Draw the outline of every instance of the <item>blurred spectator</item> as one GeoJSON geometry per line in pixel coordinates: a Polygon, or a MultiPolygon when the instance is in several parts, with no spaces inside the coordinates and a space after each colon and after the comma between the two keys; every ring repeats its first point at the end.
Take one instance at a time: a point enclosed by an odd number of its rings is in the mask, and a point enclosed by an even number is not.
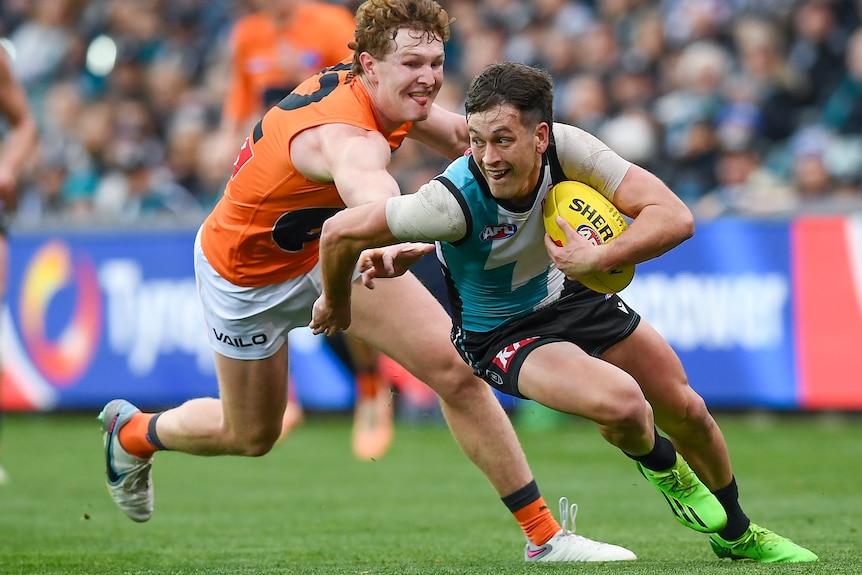
{"type": "Polygon", "coordinates": [[[742,101],[728,102],[717,114],[715,120],[715,135],[718,143],[723,149],[738,150],[753,147],[760,144],[760,136],[762,129],[762,118],[759,109],[751,102],[743,100],[742,101]]]}
{"type": "Polygon", "coordinates": [[[242,138],[267,109],[279,102],[300,82],[321,68],[336,64],[351,54],[347,44],[353,40],[354,24],[353,14],[342,7],[320,2],[301,0],[259,0],[260,10],[237,21],[231,35],[231,77],[223,112],[223,128],[228,138],[239,148],[242,138]]]}
{"type": "Polygon", "coordinates": [[[559,121],[573,125],[591,133],[597,133],[607,119],[610,112],[607,90],[601,78],[595,74],[583,73],[556,85],[555,106],[556,104],[555,116],[559,121]]]}
{"type": "Polygon", "coordinates": [[[16,223],[31,227],[38,225],[62,223],[70,211],[64,201],[63,195],[64,183],[67,177],[67,169],[65,160],[60,154],[53,154],[47,157],[40,158],[40,171],[20,194],[20,198],[16,211],[16,223]]]}
{"type": "Polygon", "coordinates": [[[835,180],[835,198],[843,202],[852,202],[858,211],[862,205],[862,136],[843,136],[837,135],[826,149],[824,157],[824,164],[835,180]]]}
{"type": "Polygon", "coordinates": [[[730,70],[730,63],[728,54],[719,44],[711,42],[698,42],[687,47],[679,56],[671,73],[672,87],[656,101],[654,111],[657,120],[665,129],[665,151],[673,159],[685,157],[689,153],[690,141],[689,137],[691,128],[700,122],[711,123],[716,114],[723,104],[723,97],[720,89],[722,80],[730,70]]]}
{"type": "Polygon", "coordinates": [[[847,208],[859,209],[862,205],[862,196],[859,191],[860,173],[859,164],[848,170],[847,160],[858,161],[862,158],[859,139],[850,140],[833,133],[821,126],[812,125],[797,132],[791,140],[790,147],[792,162],[791,181],[795,189],[798,209],[814,212],[829,211],[840,212],[847,208]]]}
{"type": "Polygon", "coordinates": [[[733,30],[734,45],[738,53],[741,81],[747,84],[754,92],[754,100],[761,112],[763,123],[762,131],[765,138],[774,142],[782,141],[789,137],[800,124],[805,83],[803,78],[789,65],[784,53],[784,40],[775,23],[759,17],[743,16],[734,23],[733,30]]]}
{"type": "Polygon", "coordinates": [[[15,50],[16,56],[13,62],[14,73],[25,89],[30,99],[38,104],[53,82],[59,79],[63,65],[73,43],[73,30],[69,27],[74,16],[73,4],[71,0],[34,0],[30,8],[29,18],[23,21],[10,35],[10,40],[15,50]]]}
{"type": "MultiPolygon", "coordinates": [[[[827,0],[450,0],[446,8],[455,19],[446,55],[448,103],[458,110],[468,81],[490,62],[514,58],[546,68],[555,77],[559,119],[604,135],[633,161],[647,163],[691,206],[713,191],[750,189],[723,181],[722,167],[755,163],[753,174],[779,180],[782,189],[795,190],[815,172],[799,173],[792,146],[798,132],[819,123],[834,135],[820,159],[830,185],[843,197],[857,196],[862,163],[855,146],[862,136],[862,3],[827,0]]],[[[0,41],[18,55],[13,64],[51,149],[42,149],[33,161],[45,167],[22,181],[21,222],[32,226],[68,210],[76,215],[61,220],[100,222],[126,201],[112,198],[128,196],[130,172],[117,164],[117,149],[146,148],[147,171],[160,189],[176,186],[200,204],[193,213],[206,211],[221,192],[241,139],[267,107],[277,102],[300,76],[349,54],[347,44],[352,38],[352,14],[360,0],[31,0],[10,0],[0,5],[0,41]],[[257,52],[240,44],[268,39],[281,49],[257,52]],[[324,21],[325,34],[307,23],[324,21]]],[[[438,166],[421,150],[400,150],[395,161],[407,181],[438,166]]],[[[730,201],[722,214],[748,202],[730,201]]],[[[804,201],[798,209],[824,209],[804,201]]],[[[803,164],[814,164],[817,156],[805,155],[803,164]]]]}
{"type": "Polygon", "coordinates": [[[725,0],[664,0],[661,4],[664,15],[664,26],[667,39],[672,45],[682,46],[699,41],[717,39],[722,29],[734,15],[732,2],[725,0]]]}
{"type": "Polygon", "coordinates": [[[843,74],[844,51],[847,45],[847,33],[837,21],[835,3],[829,0],[804,0],[799,8],[793,16],[793,33],[794,39],[788,50],[787,58],[788,66],[802,74],[805,83],[802,95],[805,104],[811,106],[822,106],[826,97],[834,88],[843,74]]]}
{"type": "Polygon", "coordinates": [[[580,64],[583,69],[598,74],[605,75],[614,68],[621,54],[620,47],[610,25],[606,23],[600,22],[591,26],[584,34],[577,37],[578,49],[580,56],[580,64]]]}
{"type": "Polygon", "coordinates": [[[699,41],[688,46],[681,52],[670,72],[671,88],[657,99],[653,110],[656,122],[664,129],[663,152],[671,164],[658,172],[681,198],[688,203],[693,203],[710,190],[714,182],[711,166],[715,163],[716,140],[713,127],[716,116],[724,104],[721,82],[730,69],[729,53],[720,45],[711,41],[699,41]]]}
{"type": "Polygon", "coordinates": [[[187,190],[168,177],[163,168],[162,149],[153,142],[136,143],[128,140],[117,142],[112,159],[113,168],[101,181],[95,195],[95,211],[103,220],[123,224],[141,221],[156,223],[157,219],[170,222],[197,222],[203,215],[200,205],[187,190]]]}
{"type": "Polygon", "coordinates": [[[835,183],[824,162],[824,157],[832,135],[818,126],[814,126],[798,131],[790,141],[790,153],[792,161],[791,181],[795,188],[797,200],[802,203],[817,203],[828,199],[833,193],[835,189],[835,183]]]}
{"type": "Polygon", "coordinates": [[[840,134],[862,135],[862,28],[851,35],[846,55],[846,69],[839,83],[833,92],[829,94],[821,116],[822,124],[840,134]]]}
{"type": "Polygon", "coordinates": [[[57,147],[49,151],[45,150],[39,159],[40,169],[31,182],[22,190],[16,212],[16,219],[18,223],[30,226],[49,224],[61,224],[75,213],[66,200],[65,193],[65,183],[68,177],[67,161],[61,148],[57,147]]]}
{"type": "Polygon", "coordinates": [[[788,184],[763,167],[760,150],[751,145],[740,148],[723,148],[718,153],[715,168],[716,187],[693,204],[692,209],[697,218],[712,218],[729,214],[740,214],[757,216],[787,214],[792,210],[795,204],[793,191],[788,184]]]}
{"type": "Polygon", "coordinates": [[[641,60],[633,60],[628,63],[624,63],[612,71],[608,79],[610,103],[610,110],[614,111],[635,108],[646,111],[655,99],[657,87],[655,77],[641,60]]]}
{"type": "Polygon", "coordinates": [[[624,158],[643,167],[652,168],[658,160],[658,137],[655,126],[650,117],[642,109],[629,109],[609,119],[595,134],[610,147],[624,158]]]}

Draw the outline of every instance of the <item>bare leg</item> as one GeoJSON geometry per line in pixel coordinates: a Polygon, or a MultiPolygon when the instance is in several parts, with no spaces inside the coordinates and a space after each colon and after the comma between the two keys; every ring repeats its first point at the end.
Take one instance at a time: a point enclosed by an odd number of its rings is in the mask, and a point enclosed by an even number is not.
{"type": "Polygon", "coordinates": [[[282,417],[287,399],[287,344],[265,360],[246,361],[230,359],[215,353],[217,377],[219,381],[220,399],[208,398],[193,399],[165,412],[158,418],[156,431],[161,442],[169,449],[199,455],[222,455],[227,454],[257,456],[267,453],[277,440],[281,432],[282,417]]]}
{"type": "Polygon", "coordinates": [[[380,352],[366,343],[348,335],[343,339],[353,365],[353,373],[356,385],[356,399],[354,409],[354,418],[352,430],[352,447],[354,456],[361,460],[376,460],[384,456],[390,447],[394,435],[393,412],[393,399],[389,381],[382,376],[379,367],[380,352]]]}
{"type": "Polygon", "coordinates": [[[727,446],[719,427],[709,412],[702,398],[689,386],[684,369],[677,355],[667,343],[647,322],[642,320],[633,334],[607,351],[603,356],[605,360],[620,367],[632,375],[641,387],[647,399],[652,404],[656,425],[665,432],[702,481],[713,491],[725,487],[732,481],[732,471],[727,446]]]}
{"type": "Polygon", "coordinates": [[[461,360],[449,339],[451,320],[439,303],[411,273],[401,277],[376,281],[376,288],[372,291],[355,284],[353,296],[353,324],[348,332],[379,349],[432,388],[440,398],[443,411],[452,434],[466,455],[486,476],[501,497],[512,493],[532,481],[532,475],[509,418],[487,384],[472,374],[472,370],[461,360]]]}
{"type": "Polygon", "coordinates": [[[579,415],[596,422],[602,435],[608,442],[631,455],[638,456],[647,454],[653,449],[655,438],[652,411],[637,383],[630,375],[604,361],[591,357],[573,344],[566,342],[557,342],[541,346],[529,353],[519,373],[519,389],[521,393],[543,405],[564,413],[579,415]]]}
{"type": "Polygon", "coordinates": [[[304,410],[296,395],[293,379],[288,376],[288,399],[282,419],[282,424],[281,433],[278,439],[278,442],[284,441],[289,434],[297,427],[301,424],[304,419],[304,410]]]}

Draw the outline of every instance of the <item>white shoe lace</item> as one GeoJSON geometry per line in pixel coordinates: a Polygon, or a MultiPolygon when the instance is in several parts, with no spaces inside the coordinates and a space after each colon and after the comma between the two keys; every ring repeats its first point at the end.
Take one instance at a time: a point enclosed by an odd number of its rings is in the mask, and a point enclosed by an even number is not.
{"type": "Polygon", "coordinates": [[[570,506],[566,497],[561,497],[559,501],[560,511],[560,521],[562,529],[564,533],[574,533],[576,530],[576,525],[575,523],[578,507],[577,503],[572,503],[570,506]],[[571,529],[569,529],[568,525],[571,520],[571,529]]]}

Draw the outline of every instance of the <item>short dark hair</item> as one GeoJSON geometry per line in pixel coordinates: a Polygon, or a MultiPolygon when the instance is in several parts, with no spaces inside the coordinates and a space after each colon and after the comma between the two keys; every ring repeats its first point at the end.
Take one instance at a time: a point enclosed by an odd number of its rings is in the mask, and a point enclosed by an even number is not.
{"type": "Polygon", "coordinates": [[[465,107],[467,116],[486,111],[495,107],[508,104],[520,111],[522,125],[533,126],[545,121],[551,127],[553,123],[553,80],[547,72],[531,66],[515,62],[504,62],[489,65],[471,82],[466,96],[465,107]]]}

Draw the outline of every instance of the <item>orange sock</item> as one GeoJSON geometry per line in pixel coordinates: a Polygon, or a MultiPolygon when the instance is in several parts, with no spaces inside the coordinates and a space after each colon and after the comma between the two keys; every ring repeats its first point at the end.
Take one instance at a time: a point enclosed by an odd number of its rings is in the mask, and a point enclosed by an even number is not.
{"type": "Polygon", "coordinates": [[[132,455],[143,459],[147,459],[153,455],[158,449],[149,439],[148,434],[149,426],[151,419],[157,414],[149,413],[136,413],[129,420],[119,431],[119,441],[123,448],[132,455]]]}
{"type": "Polygon", "coordinates": [[[371,372],[358,373],[356,377],[357,393],[359,399],[370,399],[377,396],[380,376],[377,373],[371,372]]]}
{"type": "Polygon", "coordinates": [[[556,520],[547,506],[543,498],[538,499],[517,511],[513,513],[527,537],[534,545],[539,546],[544,544],[552,538],[561,528],[560,524],[556,520]]]}

